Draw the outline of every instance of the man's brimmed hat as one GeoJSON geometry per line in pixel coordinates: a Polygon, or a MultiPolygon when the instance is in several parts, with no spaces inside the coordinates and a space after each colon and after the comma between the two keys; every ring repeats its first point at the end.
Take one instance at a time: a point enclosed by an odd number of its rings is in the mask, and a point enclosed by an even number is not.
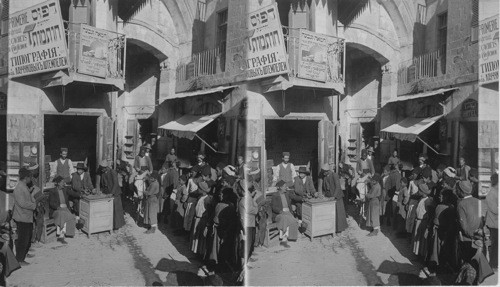
{"type": "Polygon", "coordinates": [[[208,186],[207,182],[202,181],[202,183],[201,181],[198,185],[199,189],[205,192],[209,192],[210,190],[209,186],[208,186]]]}
{"type": "Polygon", "coordinates": [[[107,160],[102,160],[99,165],[102,167],[108,167],[108,165],[109,165],[107,160]]]}
{"type": "Polygon", "coordinates": [[[276,187],[279,188],[283,187],[285,185],[285,181],[281,180],[276,183],[276,187]]]}
{"type": "Polygon", "coordinates": [[[422,183],[418,185],[418,190],[427,195],[429,195],[431,192],[427,184],[423,183],[422,183]]]}
{"type": "Polygon", "coordinates": [[[452,167],[448,167],[443,170],[443,171],[448,177],[452,177],[452,178],[456,177],[456,170],[452,167]]]}
{"type": "Polygon", "coordinates": [[[31,162],[27,168],[28,170],[33,171],[39,168],[39,165],[37,163],[31,162]]]}
{"type": "Polygon", "coordinates": [[[457,185],[456,185],[458,189],[459,189],[465,194],[470,195],[472,192],[473,187],[472,186],[471,182],[467,180],[463,180],[465,181],[459,181],[457,185]]]}
{"type": "Polygon", "coordinates": [[[303,174],[309,175],[310,173],[306,167],[303,166],[299,168],[298,173],[305,173],[303,174]]]}
{"type": "Polygon", "coordinates": [[[284,152],[282,153],[283,157],[286,156],[290,156],[290,152],[284,152]]]}
{"type": "Polygon", "coordinates": [[[87,168],[84,163],[81,162],[77,164],[76,169],[78,169],[76,170],[81,169],[85,171],[87,170],[87,168]]]}
{"type": "Polygon", "coordinates": [[[330,165],[326,163],[322,165],[321,170],[322,171],[330,171],[330,165]]]}

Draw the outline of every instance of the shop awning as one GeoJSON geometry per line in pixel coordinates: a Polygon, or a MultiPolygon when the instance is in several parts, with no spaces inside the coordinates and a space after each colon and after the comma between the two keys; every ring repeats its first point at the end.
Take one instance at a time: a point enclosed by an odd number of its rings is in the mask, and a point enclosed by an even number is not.
{"type": "Polygon", "coordinates": [[[222,92],[229,89],[233,89],[237,87],[239,87],[235,85],[231,86],[221,86],[213,88],[201,90],[192,91],[188,92],[178,93],[171,95],[167,96],[168,100],[172,99],[183,98],[201,95],[205,95],[220,92],[222,92]]]}
{"type": "Polygon", "coordinates": [[[402,140],[413,142],[418,138],[418,135],[424,131],[432,125],[442,117],[445,115],[440,115],[435,117],[425,118],[407,118],[397,123],[385,128],[381,130],[381,136],[386,139],[392,136],[397,139],[402,140]]]}
{"type": "Polygon", "coordinates": [[[456,88],[444,88],[436,90],[421,93],[408,95],[399,96],[388,101],[386,102],[388,103],[397,102],[415,99],[423,98],[436,95],[445,93],[446,92],[457,90],[458,88],[454,87],[456,88]]]}
{"type": "Polygon", "coordinates": [[[170,132],[177,137],[182,138],[186,138],[191,140],[196,136],[196,133],[216,119],[221,113],[209,115],[185,115],[158,128],[158,134],[164,135],[166,131],[170,132]]]}

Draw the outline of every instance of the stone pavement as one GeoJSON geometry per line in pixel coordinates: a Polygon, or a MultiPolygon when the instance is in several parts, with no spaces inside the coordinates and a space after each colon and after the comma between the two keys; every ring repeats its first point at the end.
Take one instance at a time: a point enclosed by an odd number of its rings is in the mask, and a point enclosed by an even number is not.
{"type": "Polygon", "coordinates": [[[12,286],[64,286],[101,285],[140,286],[157,284],[170,285],[177,285],[179,277],[184,277],[184,283],[196,279],[196,274],[205,275],[199,268],[201,265],[190,251],[185,238],[173,236],[171,231],[164,228],[153,234],[144,234],[145,229],[137,226],[131,217],[127,214],[126,219],[127,224],[118,233],[101,233],[92,235],[88,239],[85,233],[77,233],[76,237],[67,239],[68,245],[62,245],[57,242],[53,242],[36,249],[33,253],[36,257],[26,260],[32,264],[15,271],[8,279],[8,283],[12,286]]]}
{"type": "MultiPolygon", "coordinates": [[[[248,284],[253,286],[262,285],[266,286],[287,285],[345,285],[349,286],[360,285],[422,285],[427,277],[422,270],[422,265],[417,257],[411,252],[409,238],[397,238],[391,228],[383,226],[378,236],[372,237],[366,236],[369,232],[360,228],[356,221],[348,217],[349,228],[339,236],[333,236],[329,235],[316,238],[311,242],[308,237],[302,236],[295,242],[289,242],[291,248],[287,249],[279,245],[278,238],[272,240],[269,248],[263,249],[252,257],[258,261],[249,263],[248,284]]],[[[486,279],[482,285],[496,285],[497,279],[497,274],[486,279]]]]}

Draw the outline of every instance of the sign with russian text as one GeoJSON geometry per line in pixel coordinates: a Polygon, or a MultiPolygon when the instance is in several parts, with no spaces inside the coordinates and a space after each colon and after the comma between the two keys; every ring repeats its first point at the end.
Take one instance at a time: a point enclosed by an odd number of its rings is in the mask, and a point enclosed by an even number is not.
{"type": "Polygon", "coordinates": [[[470,118],[477,117],[478,115],[478,103],[476,100],[472,99],[468,99],[462,103],[461,114],[462,118],[470,118]]]}
{"type": "Polygon", "coordinates": [[[499,16],[498,14],[480,22],[479,28],[479,80],[480,84],[486,84],[494,82],[498,82],[499,62],[499,23],[499,16]]]}
{"type": "Polygon", "coordinates": [[[65,32],[62,20],[60,8],[58,0],[50,0],[15,13],[9,19],[9,78],[18,77],[63,69],[69,66],[68,62],[65,32]]]}
{"type": "Polygon", "coordinates": [[[78,72],[84,74],[105,78],[107,74],[108,60],[108,46],[109,40],[113,36],[107,31],[99,29],[83,24],[81,24],[80,35],[80,50],[78,68],[78,72]]]}
{"type": "Polygon", "coordinates": [[[246,62],[242,67],[246,71],[247,79],[249,80],[273,76],[286,73],[288,72],[288,66],[285,48],[285,42],[278,12],[277,6],[273,4],[248,14],[247,23],[248,31],[247,43],[245,43],[246,51],[246,62]]]}
{"type": "Polygon", "coordinates": [[[299,45],[299,61],[298,76],[302,78],[325,82],[327,77],[327,68],[328,70],[327,61],[328,40],[326,35],[319,34],[302,29],[300,30],[299,45]]]}

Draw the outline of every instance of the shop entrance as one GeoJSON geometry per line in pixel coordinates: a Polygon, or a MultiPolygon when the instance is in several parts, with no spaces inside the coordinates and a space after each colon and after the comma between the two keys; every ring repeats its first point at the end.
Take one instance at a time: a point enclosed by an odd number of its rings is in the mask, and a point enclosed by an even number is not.
{"type": "Polygon", "coordinates": [[[478,121],[470,121],[468,122],[464,121],[460,122],[459,141],[459,157],[463,156],[467,164],[472,167],[477,167],[478,165],[478,121]]]}
{"type": "Polygon", "coordinates": [[[291,152],[290,161],[294,164],[296,168],[309,165],[311,169],[311,174],[316,182],[317,177],[318,161],[318,126],[319,120],[265,120],[265,146],[268,164],[272,159],[272,165],[276,167],[282,160],[282,152],[291,152]]]}
{"type": "Polygon", "coordinates": [[[65,147],[69,149],[69,157],[75,165],[79,162],[83,162],[87,164],[91,178],[94,178],[97,167],[96,158],[97,160],[97,151],[96,147],[97,141],[98,116],[93,116],[56,115],[44,115],[44,145],[45,157],[50,156],[51,163],[60,157],[60,148],[65,147]]]}

